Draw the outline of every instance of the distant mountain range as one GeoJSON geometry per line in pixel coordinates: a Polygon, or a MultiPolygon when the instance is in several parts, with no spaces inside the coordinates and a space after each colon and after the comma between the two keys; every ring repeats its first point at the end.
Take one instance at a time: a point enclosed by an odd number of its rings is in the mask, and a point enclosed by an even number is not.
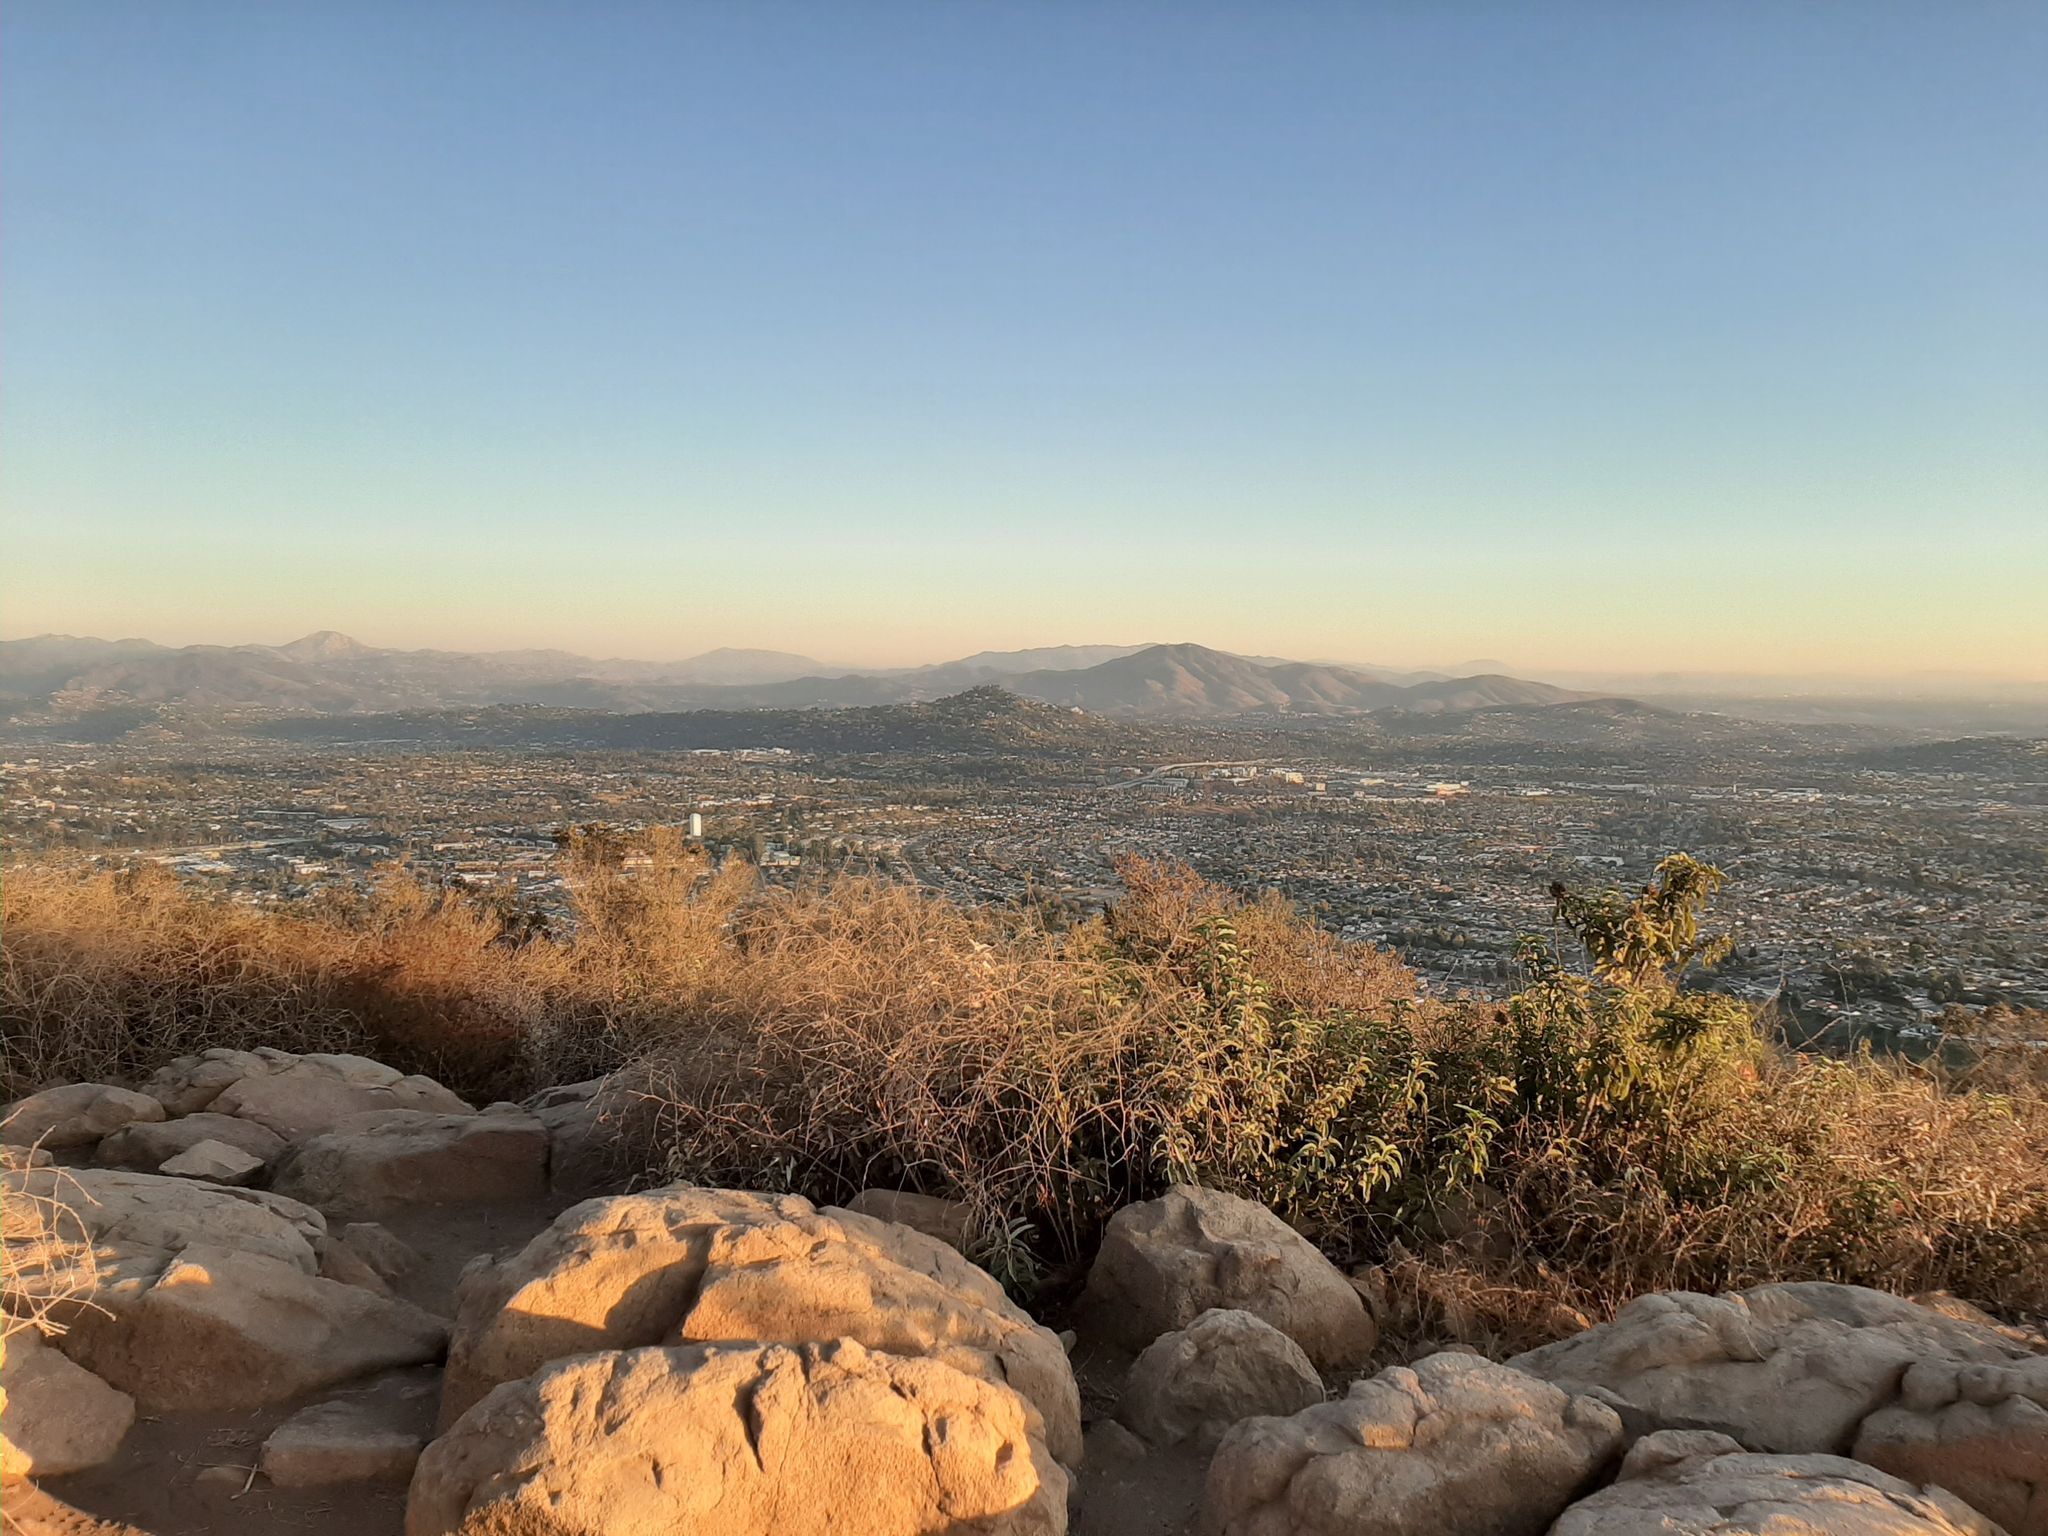
{"type": "Polygon", "coordinates": [[[594,659],[551,650],[474,653],[381,649],[323,630],[283,645],[163,647],[147,641],[48,636],[0,642],[0,704],[15,720],[62,718],[113,708],[172,707],[187,711],[262,711],[326,715],[522,704],[613,711],[809,709],[926,702],[993,682],[1024,698],[1104,716],[1187,720],[1248,714],[1355,715],[1385,711],[1450,713],[1506,706],[1541,708],[1597,696],[1497,674],[1452,677],[1240,656],[1198,645],[1066,646],[977,654],[949,663],[903,670],[834,672],[810,658],[783,652],[722,649],[673,664],[594,659]]]}

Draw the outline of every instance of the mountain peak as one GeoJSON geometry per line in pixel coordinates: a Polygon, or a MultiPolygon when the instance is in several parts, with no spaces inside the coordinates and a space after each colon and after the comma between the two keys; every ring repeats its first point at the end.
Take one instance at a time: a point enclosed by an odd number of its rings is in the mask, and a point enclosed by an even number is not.
{"type": "Polygon", "coordinates": [[[342,633],[331,630],[320,630],[275,648],[280,653],[298,660],[337,659],[366,656],[374,653],[374,649],[342,633]]]}

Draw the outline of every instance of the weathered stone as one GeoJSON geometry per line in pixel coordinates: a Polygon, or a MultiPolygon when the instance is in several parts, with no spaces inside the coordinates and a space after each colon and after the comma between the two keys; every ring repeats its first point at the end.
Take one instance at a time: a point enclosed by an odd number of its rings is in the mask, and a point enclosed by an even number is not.
{"type": "Polygon", "coordinates": [[[1113,1341],[1136,1351],[1214,1307],[1251,1312],[1293,1339],[1320,1369],[1339,1369],[1363,1363],[1378,1335],[1361,1298],[1343,1274],[1311,1244],[1262,1205],[1220,1192],[1185,1185],[1172,1187],[1163,1198],[1124,1207],[1110,1221],[1088,1280],[1082,1308],[1092,1325],[1113,1341]]]}
{"type": "Polygon", "coordinates": [[[1268,1323],[1244,1311],[1213,1309],[1196,1318],[1187,1328],[1163,1335],[1142,1352],[1129,1373],[1117,1417],[1151,1443],[1164,1446],[1191,1439],[1209,1446],[1240,1420],[1259,1415],[1287,1416],[1325,1400],[1322,1380],[1300,1347],[1268,1323]]]}
{"type": "Polygon", "coordinates": [[[1726,1432],[1752,1451],[1847,1453],[1864,1418],[1892,1400],[1908,1367],[1920,1359],[2000,1365],[2024,1353],[1997,1333],[1883,1293],[1852,1286],[1807,1282],[1767,1285],[1718,1297],[1686,1292],[1658,1293],[1631,1300],[1610,1322],[1522,1355],[1511,1365],[1577,1390],[1598,1387],[1612,1394],[1635,1429],[1700,1428],[1726,1432]]]}
{"type": "Polygon", "coordinates": [[[242,1251],[187,1246],[156,1282],[104,1324],[88,1312],[80,1315],[64,1338],[65,1351],[153,1410],[240,1409],[283,1400],[377,1369],[439,1359],[446,1341],[446,1324],[409,1304],[312,1275],[279,1260],[242,1251]]]}
{"type": "Polygon", "coordinates": [[[340,1238],[354,1254],[361,1258],[387,1285],[397,1286],[418,1270],[422,1258],[415,1250],[380,1224],[368,1222],[346,1224],[340,1231],[340,1238]]]}
{"type": "Polygon", "coordinates": [[[277,1162],[270,1182],[275,1190],[327,1210],[365,1211],[401,1203],[442,1204],[539,1197],[547,1192],[548,1136],[538,1119],[521,1110],[510,1114],[434,1114],[403,1110],[387,1110],[345,1118],[326,1131],[294,1143],[277,1162]]]}
{"type": "Polygon", "coordinates": [[[964,1253],[968,1241],[971,1210],[965,1202],[908,1192],[869,1188],[860,1192],[847,1202],[846,1209],[883,1221],[906,1225],[964,1253]]]}
{"type": "Polygon", "coordinates": [[[137,1120],[162,1120],[164,1108],[151,1097],[112,1085],[96,1083],[76,1083],[52,1088],[20,1099],[0,1110],[0,1142],[16,1146],[40,1146],[53,1150],[89,1145],[137,1120]]]}
{"type": "Polygon", "coordinates": [[[263,1160],[227,1143],[208,1139],[201,1141],[161,1165],[157,1171],[167,1176],[204,1180],[224,1185],[244,1186],[253,1182],[265,1166],[263,1160]]]}
{"type": "Polygon", "coordinates": [[[14,1287],[23,1301],[50,1294],[67,1329],[58,1343],[63,1352],[152,1410],[247,1407],[304,1392],[365,1370],[436,1358],[446,1337],[444,1324],[413,1307],[314,1276],[327,1235],[319,1212],[275,1194],[109,1169],[50,1169],[0,1174],[0,1198],[35,1194],[53,1203],[63,1232],[90,1242],[98,1253],[98,1284],[88,1304],[60,1298],[56,1281],[26,1264],[14,1287]]]}
{"type": "Polygon", "coordinates": [[[210,1100],[210,1109],[260,1123],[292,1143],[337,1128],[343,1121],[378,1110],[412,1110],[439,1115],[468,1115],[473,1109],[446,1088],[428,1078],[405,1075],[366,1058],[351,1055],[309,1054],[268,1063],[269,1071],[243,1073],[210,1100]]]}
{"type": "Polygon", "coordinates": [[[596,1350],[693,1341],[826,1342],[843,1337],[895,1355],[928,1357],[1014,1388],[1045,1418],[1043,1437],[1060,1461],[1076,1465],[1080,1452],[1079,1399],[1071,1368],[1057,1338],[1017,1308],[991,1277],[944,1244],[909,1229],[789,1197],[675,1186],[638,1195],[591,1200],[569,1210],[517,1255],[467,1270],[458,1288],[457,1317],[444,1389],[443,1426],[495,1385],[529,1375],[548,1361],[596,1350]]]}
{"type": "Polygon", "coordinates": [[[434,1390],[432,1383],[400,1379],[311,1405],[288,1417],[263,1443],[259,1465],[264,1475],[281,1488],[364,1481],[409,1479],[428,1439],[432,1422],[434,1390]]]}
{"type": "Polygon", "coordinates": [[[409,1493],[406,1536],[557,1536],[576,1531],[622,1536],[895,1536],[954,1531],[993,1536],[1055,1536],[1066,1529],[1067,1476],[1038,1434],[1039,1417],[1015,1391],[929,1359],[900,1358],[843,1341],[820,1345],[719,1345],[606,1352],[563,1361],[496,1389],[423,1453],[409,1493]]]}
{"type": "Polygon", "coordinates": [[[200,1054],[178,1058],[157,1071],[142,1086],[141,1091],[158,1100],[171,1117],[188,1115],[207,1109],[223,1090],[249,1075],[263,1075],[298,1059],[294,1054],[267,1047],[259,1052],[214,1047],[200,1054]]]}
{"type": "Polygon", "coordinates": [[[1997,1525],[1953,1495],[1937,1488],[1922,1488],[1856,1461],[1826,1454],[1778,1455],[1743,1452],[1725,1437],[1709,1432],[1670,1431],[1649,1435],[1630,1450],[1621,1480],[1571,1506],[1556,1522],[1551,1536],[1864,1536],[2001,1536],[1997,1525]]]}
{"type": "Polygon", "coordinates": [[[2017,1536],[2048,1536],[2048,1355],[2001,1365],[1975,1364],[1939,1359],[1920,1360],[1908,1367],[1901,1382],[1898,1402],[1863,1419],[1851,1450],[1856,1459],[1916,1483],[1938,1483],[2017,1536]]]}
{"type": "Polygon", "coordinates": [[[320,1251],[318,1273],[322,1278],[368,1290],[377,1295],[389,1296],[394,1294],[392,1287],[346,1240],[331,1233],[320,1251]]]}
{"type": "Polygon", "coordinates": [[[53,1166],[55,1160],[50,1152],[40,1147],[22,1147],[0,1144],[0,1171],[21,1170],[53,1166]]]}
{"type": "Polygon", "coordinates": [[[1442,1353],[1353,1384],[1348,1397],[1283,1418],[1248,1418],[1226,1434],[1211,1463],[1205,1491],[1202,1528],[1211,1536],[1538,1536],[1619,1454],[1624,1436],[1620,1420],[1608,1406],[1468,1354],[1442,1353]]]}
{"type": "Polygon", "coordinates": [[[619,1190],[644,1165],[658,1115],[658,1101],[640,1075],[627,1071],[605,1078],[553,1087],[527,1100],[524,1106],[542,1122],[550,1138],[549,1175],[551,1193],[581,1198],[619,1190]]]}
{"type": "Polygon", "coordinates": [[[104,1463],[115,1455],[135,1416],[135,1400],[74,1363],[29,1328],[0,1339],[0,1481],[12,1483],[26,1476],[48,1477],[84,1470],[104,1463]]]}
{"type": "Polygon", "coordinates": [[[1100,1419],[1089,1424],[1084,1431],[1085,1463],[1091,1468],[1141,1460],[1151,1452],[1147,1443],[1123,1424],[1113,1419],[1100,1419]]]}
{"type": "Polygon", "coordinates": [[[232,1116],[201,1112],[184,1117],[151,1123],[133,1123],[103,1139],[95,1152],[95,1161],[104,1166],[152,1171],[203,1141],[217,1141],[233,1146],[266,1164],[280,1154],[286,1146],[284,1139],[261,1125],[232,1116]]]}

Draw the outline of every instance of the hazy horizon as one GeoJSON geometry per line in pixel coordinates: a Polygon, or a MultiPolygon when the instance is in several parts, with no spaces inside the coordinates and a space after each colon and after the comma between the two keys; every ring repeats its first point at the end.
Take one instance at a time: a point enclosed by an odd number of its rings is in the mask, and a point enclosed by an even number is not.
{"type": "Polygon", "coordinates": [[[185,7],[22,0],[0,22],[4,169],[3,629],[236,645],[328,626],[379,646],[678,659],[729,644],[876,668],[1114,635],[1184,637],[1233,652],[1425,668],[1496,656],[1522,671],[2036,679],[2048,665],[2048,9],[2033,5],[1406,7],[755,5],[185,7]]]}

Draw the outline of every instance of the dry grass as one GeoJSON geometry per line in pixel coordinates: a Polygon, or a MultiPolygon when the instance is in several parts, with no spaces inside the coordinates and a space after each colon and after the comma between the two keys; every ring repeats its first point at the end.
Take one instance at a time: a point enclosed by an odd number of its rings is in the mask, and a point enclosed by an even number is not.
{"type": "Polygon", "coordinates": [[[4,1199],[0,1199],[0,1304],[0,1339],[32,1328],[47,1336],[66,1331],[62,1319],[90,1301],[99,1284],[98,1250],[74,1207],[88,1198],[62,1170],[50,1169],[27,1179],[10,1179],[4,1199]]]}
{"type": "Polygon", "coordinates": [[[663,1103],[652,1164],[677,1176],[841,1199],[870,1184],[960,1197],[976,1210],[978,1255],[1021,1290],[1073,1281],[1109,1211],[1191,1176],[1265,1199],[1346,1264],[1373,1264],[1397,1333],[1523,1346],[1646,1289],[1822,1276],[1909,1291],[1944,1287],[2012,1316],[2048,1312],[2048,1092],[2026,1071],[1955,1080],[1899,1064],[1805,1060],[1768,1049],[1741,1008],[1717,1003],[1674,1035],[1673,997],[1577,979],[1496,1005],[1420,1006],[1412,975],[1382,951],[1338,941],[1272,898],[1245,902],[1176,868],[1128,864],[1126,898],[1104,919],[1056,929],[1026,910],[966,910],[904,886],[855,879],[763,893],[743,868],[714,873],[680,843],[656,836],[648,866],[623,874],[616,840],[594,836],[564,852],[577,914],[572,933],[536,937],[515,915],[390,876],[366,899],[282,913],[205,900],[160,875],[17,869],[7,879],[0,1009],[10,1093],[60,1078],[135,1076],[176,1054],[214,1045],[357,1048],[477,1095],[513,1094],[636,1063],[663,1103]]]}

